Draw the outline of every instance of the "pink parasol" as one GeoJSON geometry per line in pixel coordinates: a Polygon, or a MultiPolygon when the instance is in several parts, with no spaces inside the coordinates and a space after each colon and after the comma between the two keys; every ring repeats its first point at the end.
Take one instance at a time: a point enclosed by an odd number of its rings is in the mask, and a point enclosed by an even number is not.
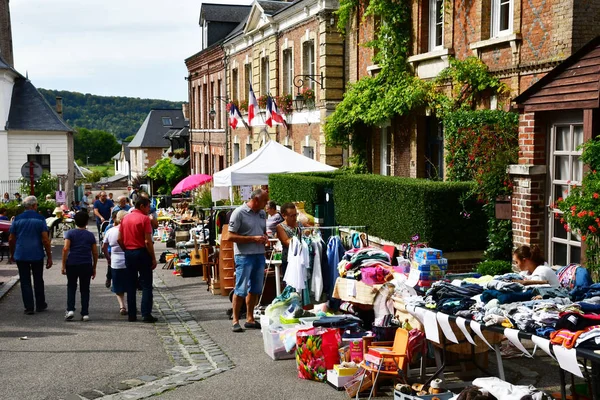
{"type": "Polygon", "coordinates": [[[172,191],[172,194],[180,194],[184,192],[192,190],[198,187],[211,181],[212,180],[212,176],[204,174],[194,174],[196,175],[191,175],[185,178],[178,183],[172,191]]]}

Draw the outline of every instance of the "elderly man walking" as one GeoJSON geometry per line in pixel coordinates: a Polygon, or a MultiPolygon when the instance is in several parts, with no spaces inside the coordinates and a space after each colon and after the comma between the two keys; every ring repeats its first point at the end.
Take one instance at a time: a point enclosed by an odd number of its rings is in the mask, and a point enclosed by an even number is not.
{"type": "Polygon", "coordinates": [[[260,324],[254,320],[253,312],[262,291],[265,263],[265,244],[269,241],[266,232],[266,225],[267,217],[264,209],[269,199],[268,192],[261,189],[253,191],[250,200],[233,211],[229,223],[229,238],[234,244],[235,271],[236,279],[233,300],[233,324],[232,331],[237,332],[244,332],[239,323],[239,317],[241,306],[245,299],[247,310],[244,327],[250,329],[261,329],[260,324]]]}
{"type": "Polygon", "coordinates": [[[47,270],[53,266],[50,240],[45,219],[37,212],[38,202],[36,196],[27,196],[22,203],[26,211],[16,216],[10,228],[9,245],[10,258],[11,262],[16,261],[19,273],[23,301],[25,308],[25,314],[30,315],[34,314],[34,309],[39,312],[46,310],[48,306],[45,300],[43,273],[44,249],[47,259],[46,266],[47,270]],[[33,289],[31,278],[33,274],[33,289]]]}
{"type": "Polygon", "coordinates": [[[158,319],[151,315],[153,298],[152,288],[153,272],[157,265],[152,238],[152,227],[148,215],[150,211],[150,202],[148,198],[139,197],[134,210],[123,218],[120,225],[118,239],[119,247],[124,250],[127,273],[127,296],[128,318],[131,323],[137,320],[136,307],[136,295],[138,279],[142,290],[141,313],[143,322],[153,323],[158,319]]]}
{"type": "Polygon", "coordinates": [[[108,199],[106,192],[102,191],[99,195],[99,199],[95,201],[93,205],[94,213],[96,218],[96,222],[100,243],[102,243],[103,236],[102,225],[105,221],[109,221],[114,204],[112,200],[108,199]]]}

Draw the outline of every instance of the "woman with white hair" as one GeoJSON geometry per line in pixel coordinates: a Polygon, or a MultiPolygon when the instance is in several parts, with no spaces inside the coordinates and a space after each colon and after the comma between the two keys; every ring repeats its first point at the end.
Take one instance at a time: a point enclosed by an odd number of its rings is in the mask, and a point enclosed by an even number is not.
{"type": "Polygon", "coordinates": [[[112,281],[112,291],[116,294],[119,305],[121,315],[127,315],[127,310],[125,305],[124,294],[127,289],[127,281],[128,277],[125,262],[125,255],[118,243],[119,230],[119,226],[122,220],[129,212],[122,210],[117,213],[113,227],[105,232],[103,243],[103,253],[108,257],[107,261],[111,267],[112,281]],[[108,247],[110,247],[110,252],[108,251],[108,247]]]}

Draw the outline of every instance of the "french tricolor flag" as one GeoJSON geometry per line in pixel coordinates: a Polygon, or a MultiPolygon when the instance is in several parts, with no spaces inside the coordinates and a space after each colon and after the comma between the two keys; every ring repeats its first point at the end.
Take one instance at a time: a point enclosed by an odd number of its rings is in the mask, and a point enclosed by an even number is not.
{"type": "Polygon", "coordinates": [[[274,100],[270,96],[267,98],[266,113],[266,119],[265,123],[270,127],[272,127],[273,123],[277,123],[283,125],[287,127],[286,121],[280,113],[276,104],[274,100]]]}
{"type": "Polygon", "coordinates": [[[251,84],[250,84],[249,88],[248,107],[248,125],[250,126],[254,126],[253,121],[258,112],[259,109],[257,100],[253,91],[251,84]]]}
{"type": "Polygon", "coordinates": [[[241,120],[243,124],[243,119],[241,114],[239,110],[233,102],[230,103],[229,116],[229,125],[230,125],[232,129],[236,129],[237,126],[240,120],[241,120]]]}

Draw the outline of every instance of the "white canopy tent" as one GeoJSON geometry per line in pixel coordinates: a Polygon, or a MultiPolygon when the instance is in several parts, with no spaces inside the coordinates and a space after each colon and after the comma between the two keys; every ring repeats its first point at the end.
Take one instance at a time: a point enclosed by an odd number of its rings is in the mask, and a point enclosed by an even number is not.
{"type": "Polygon", "coordinates": [[[334,171],[336,168],[316,161],[294,151],[280,144],[272,139],[258,150],[237,163],[225,169],[214,174],[213,178],[214,186],[219,187],[227,187],[247,185],[267,185],[269,175],[277,173],[320,172],[334,171]]]}

